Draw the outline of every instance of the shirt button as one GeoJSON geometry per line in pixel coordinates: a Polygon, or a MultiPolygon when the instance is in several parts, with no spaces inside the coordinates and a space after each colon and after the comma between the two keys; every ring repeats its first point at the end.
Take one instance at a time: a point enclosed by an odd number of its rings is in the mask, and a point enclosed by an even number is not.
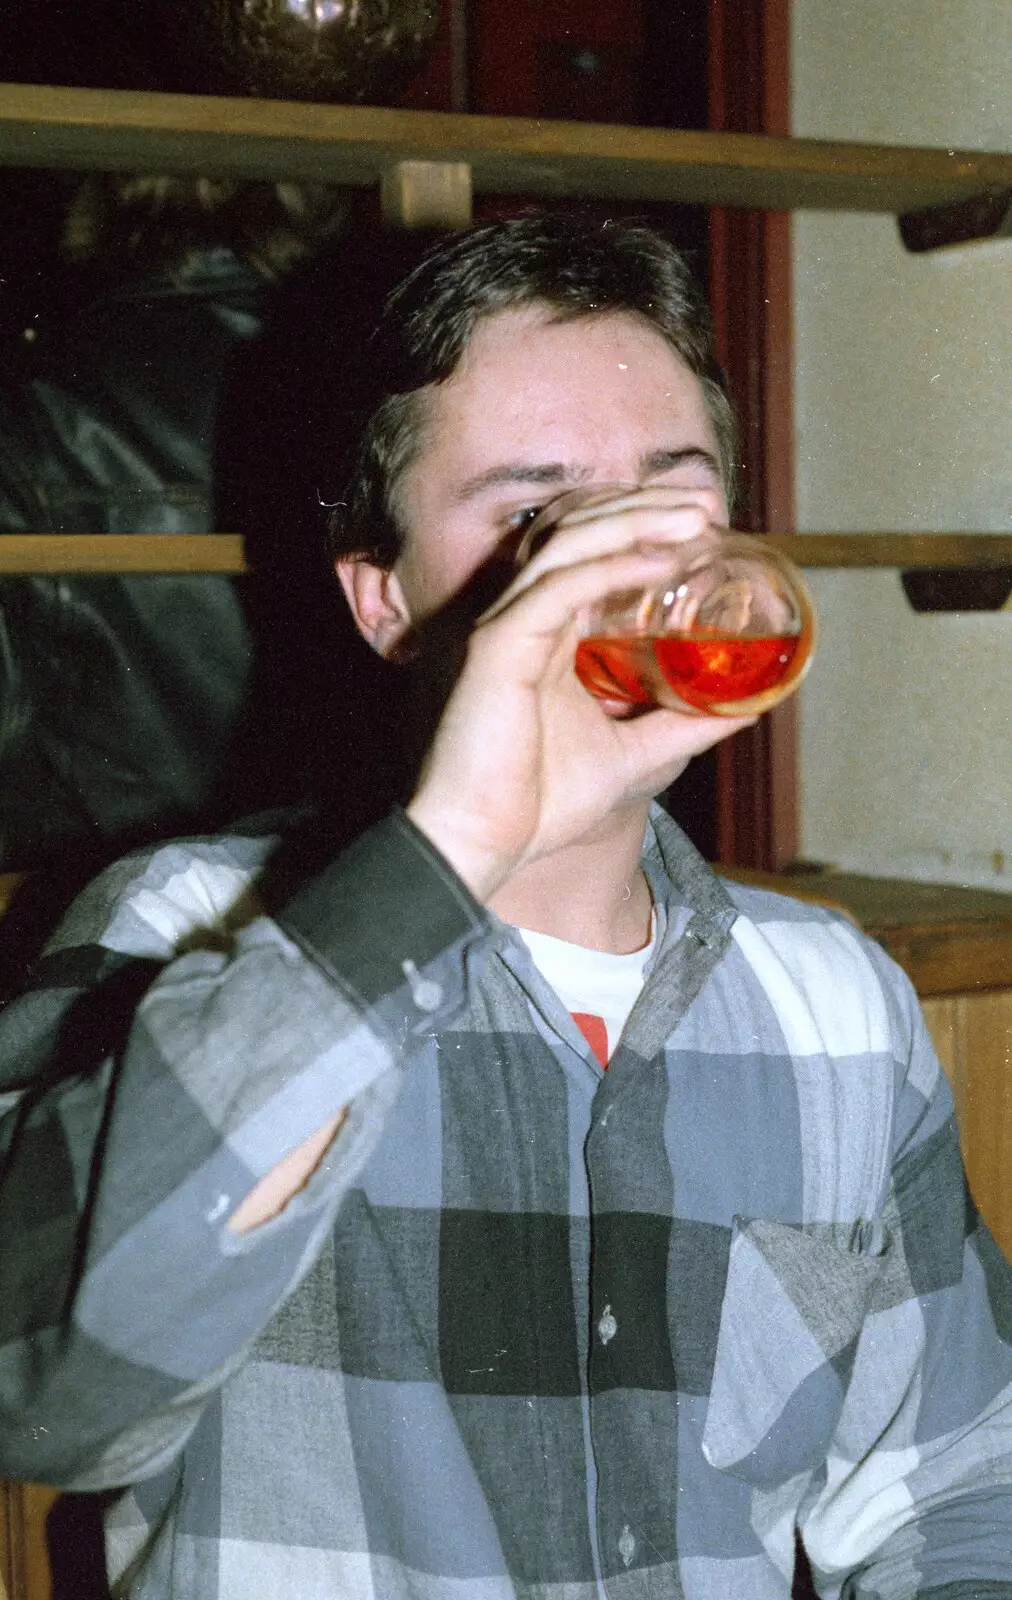
{"type": "Polygon", "coordinates": [[[618,1540],[618,1551],[624,1566],[628,1569],[636,1552],[636,1541],[628,1524],[625,1524],[618,1540]]]}
{"type": "Polygon", "coordinates": [[[598,1325],[598,1332],[601,1343],[606,1346],[618,1331],[618,1324],[611,1310],[610,1304],[606,1304],[598,1325]]]}
{"type": "Polygon", "coordinates": [[[206,1214],[206,1220],[208,1224],[214,1224],[224,1216],[230,1207],[230,1198],[227,1193],[219,1193],[210,1209],[206,1214]]]}
{"type": "Polygon", "coordinates": [[[420,1011],[432,1013],[439,1009],[444,999],[442,986],[436,981],[424,978],[413,961],[406,960],[402,962],[402,969],[408,981],[413,1002],[420,1011]]]}

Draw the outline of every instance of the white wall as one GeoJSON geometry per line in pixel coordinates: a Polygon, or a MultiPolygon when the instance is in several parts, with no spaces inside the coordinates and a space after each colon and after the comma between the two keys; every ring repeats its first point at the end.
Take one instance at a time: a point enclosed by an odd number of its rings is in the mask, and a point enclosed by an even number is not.
{"type": "MultiPolygon", "coordinates": [[[[797,495],[799,531],[1012,531],[1012,239],[924,256],[906,255],[892,217],[798,212],[794,215],[796,320],[797,495]]],[[[863,872],[1012,888],[1012,615],[917,616],[908,609],[896,573],[812,574],[824,629],[819,655],[802,694],[800,757],[801,847],[805,856],[863,872]]],[[[1012,151],[1012,0],[793,0],[793,132],[804,136],[1012,151]]]]}

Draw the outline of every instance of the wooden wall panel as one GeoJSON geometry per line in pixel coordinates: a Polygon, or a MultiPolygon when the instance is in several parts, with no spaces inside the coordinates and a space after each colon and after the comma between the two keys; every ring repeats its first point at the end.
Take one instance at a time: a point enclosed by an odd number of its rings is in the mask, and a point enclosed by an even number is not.
{"type": "Polygon", "coordinates": [[[549,7],[536,0],[516,0],[507,8],[495,0],[472,0],[469,10],[471,49],[471,87],[473,108],[487,114],[635,122],[643,29],[642,0],[557,0],[549,7]]]}
{"type": "Polygon", "coordinates": [[[940,1059],[952,1083],[969,1181],[977,1205],[1006,1255],[1012,1260],[1012,989],[925,999],[922,1006],[940,1059]]]}
{"type": "Polygon", "coordinates": [[[47,1488],[0,1481],[0,1600],[51,1600],[52,1590],[46,1542],[46,1518],[57,1492],[47,1488]]]}

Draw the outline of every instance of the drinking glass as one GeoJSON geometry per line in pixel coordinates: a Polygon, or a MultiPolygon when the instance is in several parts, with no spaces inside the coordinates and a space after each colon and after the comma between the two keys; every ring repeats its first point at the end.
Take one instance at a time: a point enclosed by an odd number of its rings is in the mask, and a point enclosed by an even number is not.
{"type": "MultiPolygon", "coordinates": [[[[717,530],[672,546],[670,570],[659,583],[610,595],[585,613],[574,666],[581,683],[598,698],[642,710],[660,707],[704,715],[735,716],[763,713],[797,690],[810,664],[816,636],[816,620],[810,595],[798,568],[761,538],[717,530]]],[[[525,560],[549,537],[562,516],[582,505],[592,507],[609,498],[599,487],[589,496],[567,494],[543,509],[528,530],[522,547],[525,560]]],[[[609,493],[627,494],[619,485],[609,493]]]]}

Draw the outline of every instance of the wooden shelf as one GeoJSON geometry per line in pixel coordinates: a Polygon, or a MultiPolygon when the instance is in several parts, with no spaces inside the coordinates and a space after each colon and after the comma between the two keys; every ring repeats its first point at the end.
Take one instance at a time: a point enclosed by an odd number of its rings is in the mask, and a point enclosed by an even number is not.
{"type": "MultiPolygon", "coordinates": [[[[0,574],[145,573],[212,573],[238,575],[247,572],[241,536],[228,534],[13,535],[0,535],[0,574]]],[[[949,568],[1012,568],[1012,534],[828,534],[769,535],[767,540],[805,568],[902,568],[907,570],[949,568]]]]}
{"type": "Polygon", "coordinates": [[[904,213],[1012,190],[1012,155],[521,119],[229,98],[9,84],[0,86],[0,165],[217,174],[267,179],[314,180],[357,186],[372,185],[401,160],[468,164],[475,191],[556,197],[587,196],[645,202],[673,201],[764,209],[828,209],[904,213]]]}
{"type": "Polygon", "coordinates": [[[77,534],[28,535],[0,534],[0,574],[43,575],[132,573],[137,574],[241,574],[247,571],[241,536],[225,534],[194,535],[123,534],[111,535],[77,534]]]}
{"type": "Polygon", "coordinates": [[[1012,535],[969,533],[814,533],[806,534],[768,535],[768,539],[800,566],[807,568],[886,568],[915,569],[1012,567],[1012,535]]]}

